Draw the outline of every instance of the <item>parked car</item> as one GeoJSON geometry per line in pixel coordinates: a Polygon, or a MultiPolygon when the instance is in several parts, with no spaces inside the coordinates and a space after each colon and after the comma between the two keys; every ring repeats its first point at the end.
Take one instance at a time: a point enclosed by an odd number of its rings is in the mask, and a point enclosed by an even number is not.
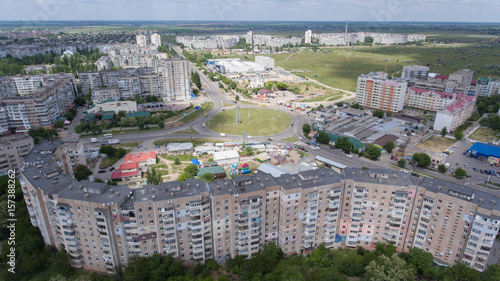
{"type": "Polygon", "coordinates": [[[398,161],[398,158],[396,157],[392,160],[397,161],[398,161]]]}
{"type": "Polygon", "coordinates": [[[478,169],[474,167],[473,170],[476,172],[480,171],[478,169]]]}
{"type": "Polygon", "coordinates": [[[106,173],[106,170],[99,170],[98,173],[106,173]]]}
{"type": "Polygon", "coordinates": [[[414,172],[410,174],[413,176],[418,177],[420,176],[420,175],[414,172]]]}
{"type": "Polygon", "coordinates": [[[143,147],[142,146],[142,144],[140,144],[136,147],[139,148],[143,147]]]}
{"type": "Polygon", "coordinates": [[[469,165],[466,163],[463,165],[467,168],[469,168],[469,165]]]}
{"type": "Polygon", "coordinates": [[[480,168],[480,173],[483,174],[485,173],[485,171],[481,169],[480,168]]]}
{"type": "Polygon", "coordinates": [[[111,167],[110,166],[109,171],[113,171],[115,168],[116,167],[111,167]]]}
{"type": "Polygon", "coordinates": [[[107,166],[100,166],[99,169],[106,169],[109,167],[107,166]]]}
{"type": "Polygon", "coordinates": [[[268,141],[274,141],[270,138],[268,138],[268,141]]]}

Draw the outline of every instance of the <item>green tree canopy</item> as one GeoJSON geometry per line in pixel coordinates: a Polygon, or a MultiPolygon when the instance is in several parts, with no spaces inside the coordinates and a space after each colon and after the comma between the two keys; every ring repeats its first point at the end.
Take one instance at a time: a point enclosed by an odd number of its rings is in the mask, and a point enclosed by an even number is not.
{"type": "Polygon", "coordinates": [[[369,144],[365,145],[365,151],[363,151],[363,154],[367,156],[368,158],[372,160],[376,160],[381,157],[381,153],[380,149],[376,146],[372,144],[369,144]]]}
{"type": "Polygon", "coordinates": [[[415,280],[415,273],[412,267],[406,264],[406,262],[395,253],[390,257],[390,258],[384,255],[380,256],[380,260],[378,263],[375,261],[371,261],[369,265],[366,267],[366,271],[369,281],[406,281],[415,280]]]}
{"type": "Polygon", "coordinates": [[[302,131],[305,133],[303,134],[309,134],[311,130],[311,126],[310,125],[306,123],[306,125],[305,123],[302,127],[302,131]]]}
{"type": "Polygon", "coordinates": [[[425,153],[415,153],[413,156],[413,160],[418,166],[423,167],[427,167],[430,165],[431,161],[431,159],[429,155],[425,153]]]}
{"type": "Polygon", "coordinates": [[[405,159],[402,158],[397,161],[399,162],[397,162],[399,167],[404,168],[406,166],[407,162],[405,159]]]}
{"type": "Polygon", "coordinates": [[[395,147],[395,146],[394,142],[387,142],[384,146],[384,148],[388,153],[392,153],[392,151],[395,147]]]}
{"type": "Polygon", "coordinates": [[[316,139],[319,143],[328,144],[329,144],[330,140],[330,139],[327,133],[323,131],[319,131],[318,136],[316,139]]]}
{"type": "Polygon", "coordinates": [[[445,127],[443,127],[441,131],[441,136],[444,137],[448,132],[447,128],[445,127]]]}
{"type": "Polygon", "coordinates": [[[382,118],[384,117],[384,111],[378,109],[374,111],[372,115],[375,117],[382,118]]]}
{"type": "Polygon", "coordinates": [[[460,167],[458,168],[454,171],[454,175],[459,178],[462,178],[466,176],[467,174],[466,170],[465,170],[460,167]]]}
{"type": "Polygon", "coordinates": [[[207,182],[214,182],[215,179],[215,175],[213,173],[207,172],[203,174],[202,179],[206,180],[204,181],[207,182]]]}
{"type": "Polygon", "coordinates": [[[335,148],[341,149],[345,152],[350,152],[352,147],[352,145],[347,137],[339,137],[341,138],[337,138],[337,139],[335,142],[335,148]]]}

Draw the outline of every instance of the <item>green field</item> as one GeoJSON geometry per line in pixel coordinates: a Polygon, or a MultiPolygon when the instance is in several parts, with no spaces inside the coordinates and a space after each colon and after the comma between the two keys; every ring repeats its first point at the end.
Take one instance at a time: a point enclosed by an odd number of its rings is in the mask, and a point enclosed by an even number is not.
{"type": "Polygon", "coordinates": [[[299,75],[314,79],[330,86],[355,92],[358,75],[371,71],[383,71],[387,65],[389,75],[400,76],[403,65],[416,64],[429,66],[431,71],[447,75],[459,69],[467,68],[474,71],[474,78],[483,77],[499,78],[500,69],[500,56],[498,56],[500,45],[434,45],[428,44],[421,46],[387,46],[336,48],[322,48],[315,52],[311,50],[305,50],[300,53],[270,55],[275,59],[275,64],[299,75]]]}
{"type": "Polygon", "coordinates": [[[487,143],[490,143],[499,138],[498,136],[499,132],[495,130],[493,130],[489,128],[478,128],[477,130],[472,133],[469,137],[471,139],[487,143]]]}
{"type": "Polygon", "coordinates": [[[290,116],[283,112],[267,109],[241,108],[240,113],[242,121],[240,124],[236,124],[236,109],[227,110],[216,115],[207,121],[206,125],[211,130],[220,133],[224,133],[232,135],[242,135],[246,132],[250,135],[256,136],[261,135],[268,135],[278,133],[284,131],[290,126],[290,116]]]}
{"type": "Polygon", "coordinates": [[[455,143],[456,143],[456,140],[444,137],[438,136],[433,136],[416,145],[415,147],[426,150],[432,151],[437,153],[441,153],[445,150],[447,149],[455,143]]]}

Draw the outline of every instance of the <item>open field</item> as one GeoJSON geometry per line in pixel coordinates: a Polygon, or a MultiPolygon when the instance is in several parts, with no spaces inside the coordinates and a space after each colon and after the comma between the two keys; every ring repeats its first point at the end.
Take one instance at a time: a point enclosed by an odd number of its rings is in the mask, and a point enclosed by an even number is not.
{"type": "Polygon", "coordinates": [[[444,137],[437,136],[433,136],[415,146],[421,149],[432,151],[437,153],[441,153],[445,150],[447,149],[451,146],[456,142],[456,140],[444,137]]]}
{"type": "Polygon", "coordinates": [[[474,78],[483,77],[497,77],[500,69],[500,58],[497,54],[500,50],[500,46],[466,45],[462,44],[444,45],[427,44],[422,46],[366,46],[327,48],[322,48],[315,52],[311,50],[305,50],[300,53],[270,55],[275,59],[275,64],[302,76],[314,79],[330,86],[355,92],[358,75],[371,71],[383,71],[387,65],[389,76],[399,77],[403,66],[411,64],[427,65],[431,68],[431,72],[441,73],[446,75],[460,69],[467,68],[474,71],[474,78]]]}
{"type": "Polygon", "coordinates": [[[499,131],[496,131],[489,128],[478,128],[477,130],[472,133],[469,137],[471,139],[487,143],[490,143],[498,138],[499,131]]]}
{"type": "Polygon", "coordinates": [[[258,136],[259,135],[267,135],[281,132],[287,129],[290,125],[290,116],[283,112],[266,109],[241,108],[240,111],[242,122],[236,125],[236,109],[227,110],[216,115],[207,121],[206,124],[209,129],[213,131],[234,135],[242,135],[246,132],[250,135],[258,136]]]}

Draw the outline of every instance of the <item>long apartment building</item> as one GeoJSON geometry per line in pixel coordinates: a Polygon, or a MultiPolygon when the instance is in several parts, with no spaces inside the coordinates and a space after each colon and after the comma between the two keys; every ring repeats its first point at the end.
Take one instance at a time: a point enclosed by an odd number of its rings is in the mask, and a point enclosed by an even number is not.
{"type": "Polygon", "coordinates": [[[47,127],[53,127],[57,117],[68,111],[73,103],[76,96],[75,88],[71,79],[58,79],[46,83],[45,86],[35,89],[34,93],[28,95],[8,97],[0,100],[0,134],[6,134],[12,128],[16,128],[17,132],[27,132],[30,128],[47,127]]]}
{"type": "Polygon", "coordinates": [[[153,95],[163,99],[165,101],[182,101],[189,100],[190,90],[190,84],[187,60],[180,58],[175,58],[166,60],[155,60],[154,67],[143,67],[139,68],[94,72],[88,72],[80,73],[80,82],[83,93],[92,93],[94,100],[106,100],[106,97],[112,95],[116,99],[126,99],[138,96],[153,95]],[[118,89],[118,97],[115,91],[112,94],[113,89],[118,89]]]}
{"type": "Polygon", "coordinates": [[[33,139],[26,135],[22,134],[20,135],[13,135],[2,137],[0,139],[0,175],[7,175],[9,170],[14,170],[19,176],[22,160],[26,157],[33,147],[33,139]]]}
{"type": "Polygon", "coordinates": [[[345,247],[374,249],[378,242],[393,243],[399,251],[407,251],[412,247],[418,247],[433,254],[436,263],[444,266],[464,262],[476,270],[484,271],[487,265],[499,262],[492,251],[500,225],[500,206],[486,193],[435,179],[416,179],[399,171],[379,170],[346,169],[343,176],[329,169],[302,171],[295,174],[276,177],[266,174],[236,177],[230,180],[217,180],[212,183],[191,179],[184,182],[174,181],[132,189],[126,186],[109,186],[105,184],[85,181],[78,182],[62,172],[59,161],[49,161],[58,155],[58,148],[52,146],[53,153],[41,154],[43,150],[35,147],[25,161],[21,183],[32,224],[40,228],[44,241],[68,252],[71,257],[71,266],[113,274],[116,267],[126,267],[132,256],[170,255],[186,263],[214,259],[219,262],[240,255],[251,257],[260,251],[265,243],[274,242],[288,255],[309,253],[322,243],[329,248],[345,247]],[[43,159],[43,164],[32,163],[33,159],[43,159]]]}
{"type": "Polygon", "coordinates": [[[387,79],[387,73],[381,72],[377,72],[375,73],[371,72],[368,74],[364,74],[358,77],[355,102],[365,107],[373,108],[388,111],[397,112],[403,109],[407,87],[407,81],[401,78],[391,79],[387,79]]]}
{"type": "Polygon", "coordinates": [[[0,98],[10,97],[18,95],[21,96],[29,95],[35,93],[38,88],[45,87],[50,83],[61,79],[70,80],[76,93],[76,87],[75,78],[73,74],[69,73],[61,73],[59,74],[47,74],[27,75],[5,76],[0,76],[0,98]]]}
{"type": "Polygon", "coordinates": [[[465,95],[454,93],[449,93],[440,91],[409,87],[406,92],[404,105],[407,106],[432,111],[439,111],[445,107],[465,98],[465,95]]]}

